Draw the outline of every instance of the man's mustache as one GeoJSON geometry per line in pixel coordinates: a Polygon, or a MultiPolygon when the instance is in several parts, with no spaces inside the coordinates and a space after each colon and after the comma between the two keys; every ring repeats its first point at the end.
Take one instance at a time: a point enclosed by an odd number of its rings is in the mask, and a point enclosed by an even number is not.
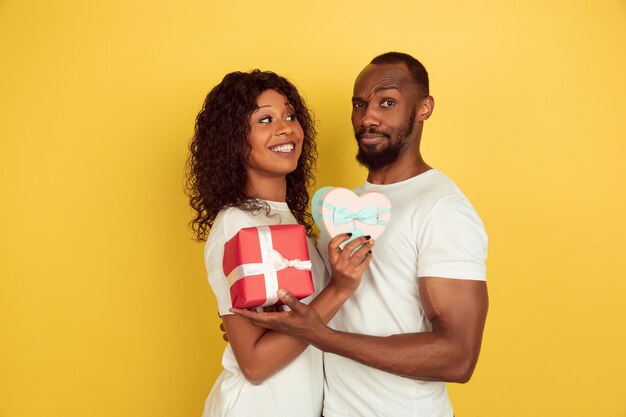
{"type": "Polygon", "coordinates": [[[360,140],[363,135],[368,134],[381,135],[387,138],[390,138],[390,134],[386,132],[379,130],[375,128],[367,128],[363,127],[355,131],[355,137],[360,140]]]}

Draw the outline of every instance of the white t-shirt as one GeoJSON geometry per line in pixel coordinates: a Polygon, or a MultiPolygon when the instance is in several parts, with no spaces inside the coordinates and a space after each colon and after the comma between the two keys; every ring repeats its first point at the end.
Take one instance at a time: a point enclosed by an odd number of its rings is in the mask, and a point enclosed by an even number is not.
{"type": "MultiPolygon", "coordinates": [[[[392,209],[391,219],[383,234],[377,239],[369,268],[364,272],[360,286],[331,321],[330,327],[343,331],[379,336],[430,331],[432,326],[424,313],[420,301],[418,277],[429,276],[458,279],[486,280],[487,237],[481,220],[467,199],[450,179],[435,169],[401,182],[387,185],[364,184],[358,191],[377,191],[390,198],[392,209]]],[[[375,369],[337,355],[324,353],[325,372],[324,417],[380,416],[453,417],[453,410],[447,394],[445,383],[410,379],[375,369]]],[[[320,238],[319,248],[327,248],[327,238],[320,238]]],[[[327,253],[323,249],[322,254],[327,259],[327,253]]]]}
{"type": "MultiPolygon", "coordinates": [[[[310,346],[288,365],[259,385],[253,385],[245,379],[239,368],[229,343],[225,349],[222,359],[223,370],[217,379],[206,401],[203,417],[214,417],[219,416],[238,417],[261,416],[274,417],[281,415],[292,416],[319,417],[321,413],[323,393],[323,376],[322,353],[314,347],[310,346]]],[[[263,209],[258,213],[247,212],[237,208],[224,209],[217,216],[209,234],[205,247],[205,261],[210,283],[217,300],[219,313],[223,315],[233,314],[228,311],[232,306],[228,284],[222,268],[224,243],[231,239],[241,228],[256,226],[284,224],[298,224],[286,203],[266,201],[272,209],[268,217],[263,209]]],[[[313,242],[309,239],[309,253],[312,265],[312,273],[317,294],[328,282],[328,274],[313,242]]],[[[312,296],[302,300],[306,303],[311,302],[312,296]]]]}

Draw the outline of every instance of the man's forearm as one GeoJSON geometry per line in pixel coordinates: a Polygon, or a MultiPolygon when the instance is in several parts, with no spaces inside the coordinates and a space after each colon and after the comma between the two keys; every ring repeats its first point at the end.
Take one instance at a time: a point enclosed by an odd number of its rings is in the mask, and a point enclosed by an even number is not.
{"type": "Polygon", "coordinates": [[[472,347],[449,336],[432,332],[401,334],[384,337],[369,336],[338,331],[326,327],[325,330],[310,334],[304,339],[325,352],[336,354],[384,371],[405,377],[417,379],[464,383],[470,379],[477,361],[480,344],[472,347]]]}
{"type": "Polygon", "coordinates": [[[431,324],[432,331],[416,333],[397,334],[384,337],[379,337],[335,331],[325,326],[314,331],[301,333],[305,340],[326,352],[337,354],[384,371],[410,378],[465,383],[471,377],[478,359],[488,307],[487,289],[484,282],[423,277],[419,282],[422,307],[431,324]]]}
{"type": "Polygon", "coordinates": [[[293,296],[286,294],[280,295],[282,301],[291,308],[291,312],[273,313],[253,313],[246,311],[235,312],[252,320],[255,325],[286,333],[313,345],[326,352],[339,355],[387,372],[416,379],[466,383],[472,374],[478,359],[488,306],[487,288],[484,282],[455,280],[428,277],[420,279],[420,292],[423,309],[430,322],[432,330],[427,332],[400,334],[381,337],[343,332],[329,328],[315,308],[298,302],[293,296]]]}

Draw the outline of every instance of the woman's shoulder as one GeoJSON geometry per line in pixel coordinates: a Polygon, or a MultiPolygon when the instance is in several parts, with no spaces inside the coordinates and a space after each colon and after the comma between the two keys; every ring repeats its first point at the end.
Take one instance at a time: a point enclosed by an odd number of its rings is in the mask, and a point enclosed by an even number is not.
{"type": "Polygon", "coordinates": [[[249,211],[242,209],[238,207],[228,207],[221,210],[216,217],[215,223],[219,222],[227,224],[244,222],[242,223],[251,223],[255,217],[253,213],[249,211]]]}
{"type": "Polygon", "coordinates": [[[246,210],[236,207],[228,207],[221,210],[216,217],[209,235],[209,241],[212,236],[228,240],[243,228],[285,223],[291,223],[290,219],[295,222],[290,212],[284,213],[277,213],[272,207],[268,206],[267,211],[264,207],[254,210],[246,210]]]}
{"type": "Polygon", "coordinates": [[[235,234],[241,229],[245,227],[250,227],[258,225],[254,215],[250,212],[236,207],[228,207],[221,210],[216,217],[210,231],[208,240],[210,241],[214,239],[225,239],[227,240],[235,234]]]}

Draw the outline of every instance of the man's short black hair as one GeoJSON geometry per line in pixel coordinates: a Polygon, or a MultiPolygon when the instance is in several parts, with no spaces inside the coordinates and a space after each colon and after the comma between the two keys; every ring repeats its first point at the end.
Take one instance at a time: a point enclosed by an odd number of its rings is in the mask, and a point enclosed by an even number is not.
{"type": "Polygon", "coordinates": [[[415,82],[422,92],[427,96],[429,95],[429,81],[428,74],[424,66],[415,58],[405,53],[395,52],[388,52],[375,57],[371,62],[371,64],[379,65],[380,64],[393,64],[402,63],[406,66],[415,82]]]}

